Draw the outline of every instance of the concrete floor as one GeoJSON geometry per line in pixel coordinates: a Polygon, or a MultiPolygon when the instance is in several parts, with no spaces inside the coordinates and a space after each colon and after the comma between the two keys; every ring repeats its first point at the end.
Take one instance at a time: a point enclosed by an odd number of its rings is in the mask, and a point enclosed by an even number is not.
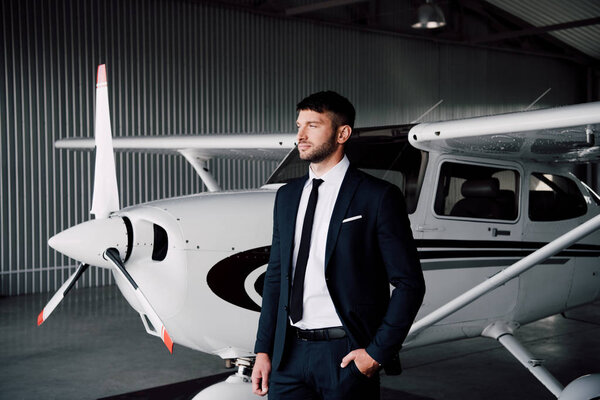
{"type": "MultiPolygon", "coordinates": [[[[108,397],[115,399],[189,399],[194,393],[212,382],[223,379],[227,372],[221,359],[177,346],[173,355],[169,354],[160,340],[146,334],[138,315],[131,309],[115,287],[74,289],[49,319],[40,327],[36,326],[37,315],[49,298],[50,294],[0,298],[0,399],[94,399],[108,397]]],[[[552,395],[497,343],[489,339],[477,338],[407,351],[402,357],[405,372],[399,377],[382,377],[382,399],[463,399],[554,399],[552,395]]],[[[564,385],[585,373],[600,372],[600,302],[568,312],[567,317],[554,316],[521,328],[516,335],[534,355],[547,361],[545,365],[564,385]]]]}

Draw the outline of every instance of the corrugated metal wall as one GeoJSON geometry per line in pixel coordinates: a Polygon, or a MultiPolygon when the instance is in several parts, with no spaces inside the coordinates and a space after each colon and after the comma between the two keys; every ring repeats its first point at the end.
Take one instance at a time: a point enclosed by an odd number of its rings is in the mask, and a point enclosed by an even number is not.
{"type": "MultiPolygon", "coordinates": [[[[358,110],[357,126],[409,123],[441,98],[446,101],[425,119],[432,120],[522,109],[548,87],[553,89],[539,105],[569,104],[584,101],[584,75],[578,68],[557,60],[406,39],[390,35],[345,30],[301,21],[281,20],[189,1],[147,1],[7,0],[0,2],[1,25],[0,80],[0,148],[1,290],[2,296],[54,290],[72,273],[75,262],[49,249],[45,241],[55,233],[88,219],[93,171],[93,153],[54,150],[53,142],[60,138],[92,135],[96,65],[107,63],[113,130],[115,136],[139,135],[293,131],[295,103],[309,93],[327,88],[337,90],[353,100],[358,110]]],[[[183,159],[173,155],[117,154],[117,168],[122,207],[159,198],[200,192],[204,187],[183,159]]],[[[219,160],[211,165],[223,189],[257,187],[275,167],[274,163],[219,160]]],[[[92,269],[80,281],[80,285],[102,285],[112,282],[107,271],[92,269]]]]}

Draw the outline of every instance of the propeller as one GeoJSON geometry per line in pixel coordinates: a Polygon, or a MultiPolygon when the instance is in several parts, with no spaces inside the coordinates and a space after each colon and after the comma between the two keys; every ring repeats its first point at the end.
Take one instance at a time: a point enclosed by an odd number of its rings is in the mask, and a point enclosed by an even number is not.
{"type": "Polygon", "coordinates": [[[50,238],[48,244],[57,251],[81,262],[77,269],[53,296],[38,316],[38,326],[43,323],[60,303],[90,265],[112,269],[114,273],[125,279],[129,285],[120,286],[121,290],[130,292],[138,301],[144,312],[141,316],[148,332],[161,337],[171,354],[173,350],[173,342],[166,330],[162,321],[125,267],[124,262],[130,256],[133,231],[130,221],[126,217],[110,216],[111,212],[119,211],[119,198],[111,130],[106,73],[105,65],[99,65],[97,71],[95,129],[95,167],[93,196],[91,212],[96,218],[72,227],[50,238]],[[146,319],[153,325],[154,331],[147,326],[146,319]],[[160,332],[156,331],[156,327],[160,327],[160,332]]]}

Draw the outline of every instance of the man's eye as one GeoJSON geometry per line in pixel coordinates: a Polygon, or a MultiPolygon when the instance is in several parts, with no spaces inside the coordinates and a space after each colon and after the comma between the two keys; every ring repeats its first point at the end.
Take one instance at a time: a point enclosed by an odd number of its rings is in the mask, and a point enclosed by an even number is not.
{"type": "Polygon", "coordinates": [[[314,128],[318,127],[317,126],[316,124],[310,124],[309,127],[314,128]]]}

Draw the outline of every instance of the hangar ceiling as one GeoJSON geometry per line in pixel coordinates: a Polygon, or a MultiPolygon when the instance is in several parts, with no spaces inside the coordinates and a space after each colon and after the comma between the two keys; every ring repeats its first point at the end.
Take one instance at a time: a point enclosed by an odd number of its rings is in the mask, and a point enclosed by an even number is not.
{"type": "Polygon", "coordinates": [[[576,0],[566,2],[562,0],[530,0],[525,2],[520,0],[431,0],[443,10],[447,23],[446,27],[430,30],[417,30],[410,26],[416,21],[418,8],[427,0],[214,0],[211,2],[274,16],[317,21],[361,29],[383,31],[405,36],[416,37],[436,41],[450,42],[476,46],[507,49],[554,57],[565,58],[580,64],[600,69],[600,3],[596,0],[576,0]]]}

